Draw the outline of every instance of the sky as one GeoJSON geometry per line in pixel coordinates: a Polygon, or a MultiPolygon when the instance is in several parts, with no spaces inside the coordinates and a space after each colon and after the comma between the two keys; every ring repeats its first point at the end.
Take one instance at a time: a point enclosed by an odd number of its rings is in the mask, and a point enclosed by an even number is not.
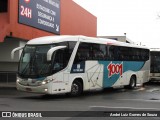
{"type": "Polygon", "coordinates": [[[123,36],[125,32],[126,33],[126,37],[135,42],[137,42],[147,46],[147,47],[154,48],[160,48],[160,0],[72,0],[84,8],[92,14],[97,17],[97,36],[123,36]]]}

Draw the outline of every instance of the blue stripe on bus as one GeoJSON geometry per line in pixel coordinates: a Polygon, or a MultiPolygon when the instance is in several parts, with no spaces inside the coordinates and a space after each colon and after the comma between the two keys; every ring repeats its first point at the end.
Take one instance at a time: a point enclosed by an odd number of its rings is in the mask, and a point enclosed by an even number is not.
{"type": "Polygon", "coordinates": [[[131,62],[133,61],[122,61],[124,62],[120,61],[99,61],[99,64],[102,64],[104,67],[103,73],[104,71],[103,78],[103,87],[112,87],[114,84],[119,78],[121,74],[121,66],[122,68],[122,74],[127,71],[136,71],[134,72],[141,70],[141,69],[144,65],[145,62],[143,61],[131,62]],[[111,73],[110,68],[112,68],[112,72],[111,73]],[[119,66],[119,70],[118,68],[119,66]]]}
{"type": "Polygon", "coordinates": [[[42,78],[37,78],[37,80],[42,81],[47,77],[40,77],[42,78]]]}

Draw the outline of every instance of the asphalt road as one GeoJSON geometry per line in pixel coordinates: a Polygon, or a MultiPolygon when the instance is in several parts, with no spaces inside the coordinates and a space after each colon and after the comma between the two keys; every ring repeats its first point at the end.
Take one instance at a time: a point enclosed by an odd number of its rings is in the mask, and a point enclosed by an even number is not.
{"type": "MultiPolygon", "coordinates": [[[[154,114],[159,113],[158,115],[160,115],[160,83],[158,82],[147,83],[144,87],[138,87],[133,90],[123,89],[124,88],[116,89],[107,89],[103,91],[98,91],[86,92],[82,95],[78,97],[71,97],[64,95],[46,95],[29,93],[17,91],[15,88],[10,88],[6,87],[0,88],[0,112],[7,111],[16,111],[21,112],[25,111],[29,112],[38,111],[43,112],[42,117],[45,115],[52,116],[44,119],[50,120],[58,119],[59,120],[63,119],[72,120],[76,119],[81,120],[81,119],[94,120],[100,119],[115,120],[139,120],[143,119],[148,120],[159,120],[160,116],[156,117],[154,114]],[[141,112],[148,113],[147,117],[136,117],[131,115],[122,117],[123,114],[132,114],[133,111],[133,114],[138,114],[142,115],[141,112]],[[120,116],[119,116],[109,117],[110,114],[116,112],[118,111],[117,116],[120,112],[120,116]],[[153,114],[153,116],[149,116],[153,114]]],[[[34,118],[0,118],[0,120],[11,119],[20,120],[18,119],[25,120],[29,120],[34,118]]],[[[39,120],[45,120],[42,118],[36,118],[39,120]]]]}

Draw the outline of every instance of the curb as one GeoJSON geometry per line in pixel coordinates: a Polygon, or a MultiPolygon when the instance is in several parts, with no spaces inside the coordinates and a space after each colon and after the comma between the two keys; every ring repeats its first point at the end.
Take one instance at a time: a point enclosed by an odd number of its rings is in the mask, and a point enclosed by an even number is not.
{"type": "Polygon", "coordinates": [[[16,84],[12,83],[8,83],[7,85],[7,83],[3,84],[5,83],[0,83],[0,88],[16,88],[16,84]]]}

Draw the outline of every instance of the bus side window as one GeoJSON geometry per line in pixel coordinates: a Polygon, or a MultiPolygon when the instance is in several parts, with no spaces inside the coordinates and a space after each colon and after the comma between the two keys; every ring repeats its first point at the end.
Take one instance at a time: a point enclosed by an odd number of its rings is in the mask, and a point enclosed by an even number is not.
{"type": "Polygon", "coordinates": [[[113,55],[113,51],[112,46],[108,46],[106,47],[107,51],[106,49],[107,53],[106,55],[107,59],[108,60],[114,60],[112,59],[113,55]]]}
{"type": "Polygon", "coordinates": [[[118,46],[114,46],[114,57],[116,61],[117,59],[117,61],[121,60],[120,55],[121,57],[120,47],[118,46]]]}
{"type": "Polygon", "coordinates": [[[54,54],[53,67],[52,67],[54,72],[57,71],[57,72],[63,69],[64,67],[65,69],[66,64],[65,66],[64,59],[64,50],[57,50],[54,54]]]}
{"type": "Polygon", "coordinates": [[[109,50],[108,48],[109,53],[108,56],[108,60],[119,60],[120,58],[120,48],[116,46],[108,46],[109,50]]]}
{"type": "Polygon", "coordinates": [[[93,60],[104,60],[105,58],[106,50],[105,49],[105,45],[99,44],[93,44],[92,47],[92,51],[93,55],[91,56],[93,56],[93,60]]]}
{"type": "Polygon", "coordinates": [[[83,61],[88,60],[92,58],[90,50],[91,49],[91,45],[88,43],[80,43],[80,44],[77,51],[74,62],[74,64],[76,64],[83,61]]]}

